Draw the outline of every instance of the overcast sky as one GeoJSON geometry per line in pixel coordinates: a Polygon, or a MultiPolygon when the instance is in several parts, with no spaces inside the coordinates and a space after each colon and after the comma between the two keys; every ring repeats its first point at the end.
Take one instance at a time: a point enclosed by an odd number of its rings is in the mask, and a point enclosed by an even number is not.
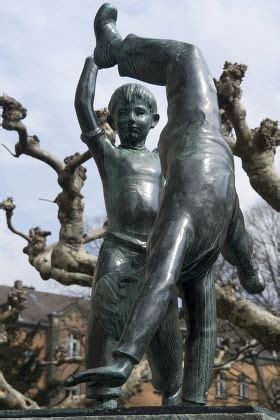
{"type": "MultiPolygon", "coordinates": [[[[86,148],[79,138],[80,133],[73,106],[75,89],[85,58],[93,52],[94,38],[92,27],[93,18],[102,1],[82,0],[58,0],[54,1],[30,0],[11,0],[0,2],[0,43],[1,47],[0,62],[0,91],[19,100],[29,111],[25,122],[29,132],[40,137],[41,146],[62,158],[77,151],[83,152],[86,148]]],[[[280,2],[276,0],[177,0],[173,3],[169,0],[120,0],[114,2],[119,11],[118,28],[124,37],[130,32],[148,37],[176,39],[196,44],[202,51],[214,77],[219,77],[225,60],[247,64],[248,70],[243,85],[243,103],[247,110],[249,126],[254,127],[265,117],[280,119],[280,79],[279,75],[280,61],[280,2]]],[[[13,223],[23,231],[38,225],[53,233],[50,240],[56,240],[59,228],[56,218],[56,205],[37,199],[42,198],[53,200],[59,191],[54,171],[42,163],[25,156],[15,159],[2,148],[0,154],[0,200],[11,195],[17,204],[13,223]]],[[[0,212],[0,284],[11,284],[18,278],[39,289],[61,290],[54,281],[43,282],[22,253],[25,241],[8,231],[5,224],[4,212],[0,212]]],[[[91,219],[105,215],[101,184],[94,164],[91,160],[88,164],[88,180],[83,192],[85,196],[85,215],[91,219]]],[[[102,107],[107,105],[112,93],[118,86],[131,80],[119,76],[116,68],[99,71],[95,107],[102,107]]],[[[240,166],[240,162],[236,161],[236,180],[241,206],[244,211],[256,202],[257,198],[240,166]]],[[[151,134],[148,143],[149,149],[156,146],[160,132],[166,121],[166,104],[164,87],[150,86],[157,99],[161,122],[151,134]]],[[[0,129],[0,142],[12,148],[17,140],[16,134],[0,129]]]]}

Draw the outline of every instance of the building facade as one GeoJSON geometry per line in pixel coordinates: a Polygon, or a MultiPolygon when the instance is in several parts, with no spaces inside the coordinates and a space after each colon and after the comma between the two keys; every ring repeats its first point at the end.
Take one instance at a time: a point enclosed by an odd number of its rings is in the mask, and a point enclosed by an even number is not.
{"type": "MultiPolygon", "coordinates": [[[[21,289],[25,295],[26,301],[26,308],[19,314],[17,322],[19,327],[23,334],[37,327],[33,345],[41,348],[40,357],[40,362],[44,367],[42,375],[38,383],[38,388],[45,389],[54,382],[61,384],[66,377],[79,369],[84,369],[85,340],[89,314],[90,302],[88,298],[69,296],[37,291],[33,288],[26,287],[18,280],[14,286],[21,289]]],[[[266,407],[275,411],[280,410],[280,366],[279,359],[275,353],[263,352],[259,354],[250,354],[241,361],[233,361],[229,367],[214,370],[212,382],[209,392],[209,405],[245,405],[252,404],[266,407]]],[[[131,398],[123,402],[126,406],[143,405],[161,405],[161,396],[152,386],[151,381],[141,383],[131,398]]],[[[73,388],[66,392],[61,386],[51,399],[51,405],[57,403],[67,396],[77,400],[84,394],[84,385],[73,388]]],[[[4,311],[7,300],[11,287],[5,286],[0,286],[0,310],[4,311]]],[[[187,331],[182,327],[184,337],[187,331]]],[[[32,389],[29,396],[32,396],[32,389]]]]}

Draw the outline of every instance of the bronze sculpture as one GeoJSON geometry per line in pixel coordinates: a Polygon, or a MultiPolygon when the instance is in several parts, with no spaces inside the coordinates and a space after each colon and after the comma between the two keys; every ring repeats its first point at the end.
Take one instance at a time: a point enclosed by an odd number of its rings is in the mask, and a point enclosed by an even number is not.
{"type": "MultiPolygon", "coordinates": [[[[144,147],[149,130],[157,124],[159,118],[155,99],[148,89],[138,84],[126,84],[117,89],[112,96],[109,105],[110,116],[109,123],[119,134],[120,146],[116,147],[98,127],[97,119],[93,106],[98,69],[92,57],[87,57],[76,91],[75,106],[77,115],[82,132],[81,138],[88,146],[97,165],[102,181],[108,220],[107,230],[100,251],[93,285],[91,311],[88,328],[86,352],[86,368],[90,369],[112,362],[111,352],[120,338],[132,304],[139,292],[144,280],[143,268],[146,258],[146,242],[155,220],[158,209],[158,202],[163,185],[158,149],[151,152],[144,147]],[[101,134],[95,138],[87,133],[95,129],[101,134]],[[138,269],[139,275],[133,278],[126,275],[138,269]],[[110,275],[114,271],[117,275],[110,275]]],[[[162,393],[164,405],[172,405],[179,402],[182,377],[182,345],[178,322],[176,293],[168,310],[151,343],[147,352],[149,363],[152,370],[154,386],[162,393]]],[[[99,406],[112,408],[116,407],[116,400],[120,395],[120,388],[115,388],[87,383],[86,390],[86,397],[96,400],[99,406]]]]}
{"type": "Polygon", "coordinates": [[[128,76],[153,84],[166,86],[168,105],[168,121],[160,136],[159,151],[162,169],[166,182],[158,214],[148,244],[145,283],[134,305],[121,338],[113,353],[114,357],[111,365],[86,371],[72,376],[66,381],[67,387],[82,382],[119,386],[127,380],[135,363],[139,362],[166,312],[177,284],[181,289],[189,322],[189,333],[185,358],[182,402],[186,405],[204,405],[206,402],[216,343],[216,319],[214,282],[211,275],[211,268],[221,251],[231,264],[236,266],[242,286],[250,293],[261,293],[264,289],[264,282],[260,271],[254,259],[252,241],[245,228],[234,184],[234,167],[233,156],[221,133],[219,112],[215,87],[210,73],[199,49],[193,45],[176,41],[148,39],[130,35],[123,40],[116,29],[117,10],[111,4],[103,4],[95,17],[96,46],[94,56],[97,66],[103,68],[118,65],[120,76],[128,76]]]}

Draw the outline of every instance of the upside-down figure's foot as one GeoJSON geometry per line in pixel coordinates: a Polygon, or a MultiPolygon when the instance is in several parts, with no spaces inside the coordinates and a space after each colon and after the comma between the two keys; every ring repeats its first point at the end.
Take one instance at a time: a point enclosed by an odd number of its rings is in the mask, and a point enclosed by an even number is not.
{"type": "Polygon", "coordinates": [[[132,360],[128,358],[124,357],[120,357],[116,359],[116,362],[108,366],[91,369],[72,375],[65,379],[64,384],[65,387],[71,387],[81,383],[88,382],[95,384],[100,384],[105,385],[111,387],[117,387],[123,385],[127,380],[133,370],[134,364],[132,360]]]}
{"type": "Polygon", "coordinates": [[[122,42],[122,38],[118,32],[116,26],[117,14],[117,10],[112,4],[108,3],[104,3],[100,8],[97,13],[95,17],[94,24],[94,28],[96,39],[96,46],[94,52],[94,57],[96,64],[99,68],[106,68],[111,67],[117,64],[117,59],[122,42]]]}
{"type": "Polygon", "coordinates": [[[253,294],[257,294],[263,292],[265,288],[265,281],[262,273],[255,260],[253,256],[251,258],[250,264],[247,266],[243,266],[237,267],[239,279],[242,286],[248,293],[253,294]]]}

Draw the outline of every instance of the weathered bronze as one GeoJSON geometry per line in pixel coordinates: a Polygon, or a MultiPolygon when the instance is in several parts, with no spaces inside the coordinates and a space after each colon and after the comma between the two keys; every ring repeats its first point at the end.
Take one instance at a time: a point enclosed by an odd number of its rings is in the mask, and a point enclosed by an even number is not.
{"type": "Polygon", "coordinates": [[[221,251],[229,262],[237,267],[242,286],[250,293],[261,293],[264,289],[264,281],[253,256],[252,240],[246,230],[235,187],[233,156],[221,133],[220,121],[216,90],[210,73],[199,49],[193,45],[182,42],[141,38],[131,34],[123,41],[115,26],[117,12],[113,5],[105,4],[99,10],[95,19],[96,46],[94,55],[97,66],[103,68],[118,65],[120,75],[132,77],[149,83],[166,86],[168,105],[168,121],[160,136],[159,151],[162,170],[166,182],[160,208],[148,242],[145,282],[140,294],[134,304],[122,336],[113,353],[114,357],[112,364],[102,368],[93,369],[73,376],[68,380],[68,385],[86,381],[118,387],[127,380],[135,363],[139,362],[160,324],[173,297],[176,284],[181,289],[189,326],[189,334],[186,344],[182,398],[185,405],[206,404],[216,342],[216,316],[214,283],[211,273],[212,266],[221,251]]]}
{"type": "MultiPolygon", "coordinates": [[[[108,220],[108,226],[99,255],[93,287],[91,311],[87,336],[86,363],[87,370],[112,362],[111,353],[119,341],[132,304],[137,296],[144,281],[145,272],[143,268],[146,260],[146,242],[157,215],[159,198],[163,185],[158,150],[150,151],[145,148],[146,138],[151,128],[155,126],[159,119],[156,100],[148,89],[138,84],[126,84],[115,91],[109,103],[110,125],[118,132],[121,144],[118,148],[108,139],[99,125],[93,106],[97,73],[98,69],[92,57],[88,57],[78,84],[75,101],[75,106],[82,133],[81,138],[88,146],[96,163],[102,180],[108,220]],[[132,278],[129,273],[138,273],[132,278]]],[[[165,404],[170,405],[178,402],[182,380],[182,345],[178,322],[177,300],[175,292],[168,309],[147,350],[147,355],[153,374],[154,386],[162,393],[165,404]]],[[[86,396],[97,400],[99,404],[112,408],[116,405],[115,398],[120,397],[120,389],[87,383],[86,396]]]]}

